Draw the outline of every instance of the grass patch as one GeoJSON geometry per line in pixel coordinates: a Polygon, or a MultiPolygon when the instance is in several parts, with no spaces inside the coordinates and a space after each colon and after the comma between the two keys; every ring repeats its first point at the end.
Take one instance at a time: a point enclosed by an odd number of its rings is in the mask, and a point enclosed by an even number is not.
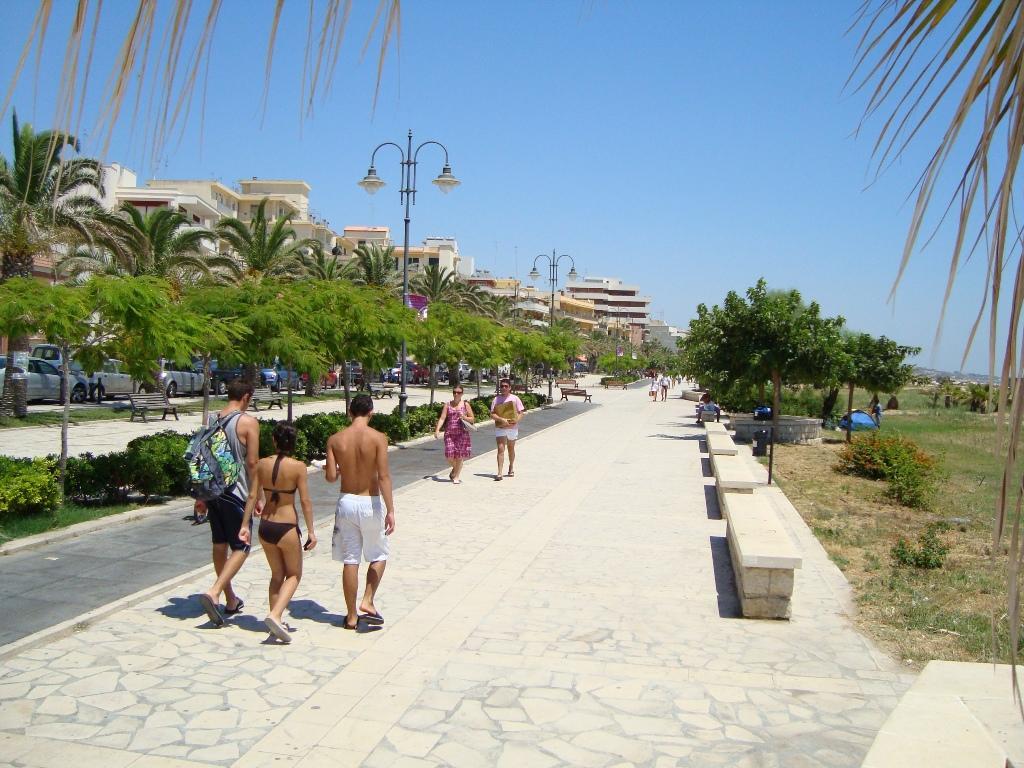
{"type": "Polygon", "coordinates": [[[881,432],[910,438],[938,460],[938,494],[929,507],[918,509],[903,506],[886,497],[886,482],[840,474],[834,470],[842,443],[841,433],[826,434],[826,442],[819,446],[776,445],[775,478],[854,588],[859,606],[858,622],[862,629],[897,658],[920,666],[932,659],[1005,663],[1009,660],[1008,628],[1005,615],[1007,557],[1005,549],[992,555],[991,527],[1004,459],[994,452],[995,428],[993,417],[969,412],[966,408],[934,408],[924,392],[904,392],[899,395],[901,410],[884,413],[881,432]],[[936,564],[937,558],[919,557],[909,553],[930,554],[946,549],[941,567],[916,567],[918,563],[936,564]],[[892,552],[902,537],[905,545],[896,558],[892,552]]]}
{"type": "Polygon", "coordinates": [[[20,517],[4,521],[0,526],[0,543],[65,527],[78,523],[100,518],[138,508],[140,504],[130,503],[96,506],[81,505],[73,503],[67,503],[51,514],[20,517]]]}

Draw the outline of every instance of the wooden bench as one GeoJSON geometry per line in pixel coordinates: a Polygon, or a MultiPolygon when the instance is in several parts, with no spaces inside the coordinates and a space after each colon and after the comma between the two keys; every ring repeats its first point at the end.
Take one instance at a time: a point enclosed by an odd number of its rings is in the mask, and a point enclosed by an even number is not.
{"type": "Polygon", "coordinates": [[[794,580],[794,570],[802,567],[802,558],[783,525],[781,517],[774,504],[774,497],[782,492],[776,488],[763,488],[748,494],[729,493],[723,497],[722,513],[727,522],[727,541],[743,617],[751,618],[789,619],[794,580]]]}
{"type": "Polygon", "coordinates": [[[141,416],[142,420],[148,423],[147,410],[162,410],[163,414],[160,420],[165,420],[168,414],[172,414],[175,420],[179,420],[176,405],[172,405],[168,402],[165,392],[147,393],[143,392],[129,395],[130,406],[131,410],[130,421],[134,421],[137,415],[141,416]]]}
{"type": "Polygon", "coordinates": [[[395,386],[393,384],[381,383],[371,383],[368,385],[371,396],[378,399],[385,397],[393,398],[395,386]]]}
{"type": "Polygon", "coordinates": [[[555,386],[561,388],[565,387],[570,388],[577,388],[578,384],[577,380],[573,379],[559,379],[555,381],[555,386]]]}
{"type": "Polygon", "coordinates": [[[523,383],[512,383],[510,390],[513,393],[528,393],[530,390],[527,384],[523,383]]]}
{"type": "Polygon", "coordinates": [[[255,388],[250,404],[254,411],[258,412],[261,404],[266,406],[267,410],[271,409],[275,404],[278,408],[283,409],[283,401],[280,392],[276,393],[268,387],[255,388]]]}
{"type": "Polygon", "coordinates": [[[603,387],[607,389],[610,388],[620,388],[624,390],[627,388],[627,383],[622,380],[612,379],[604,382],[603,387]]]}
{"type": "Polygon", "coordinates": [[[568,396],[579,396],[584,398],[585,402],[591,402],[592,395],[589,394],[586,389],[574,388],[561,388],[561,400],[568,401],[568,396]]]}

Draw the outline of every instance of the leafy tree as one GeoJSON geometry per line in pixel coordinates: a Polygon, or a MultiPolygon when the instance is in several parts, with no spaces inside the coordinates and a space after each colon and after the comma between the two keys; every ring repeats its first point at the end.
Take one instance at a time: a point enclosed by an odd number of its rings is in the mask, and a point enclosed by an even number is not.
{"type": "Polygon", "coordinates": [[[817,303],[805,304],[798,291],[770,291],[762,278],[741,297],[731,290],[722,305],[709,310],[703,303],[697,307],[697,317],[691,322],[688,335],[681,343],[683,353],[682,368],[689,377],[727,389],[738,384],[753,384],[763,389],[766,382],[773,384],[773,422],[778,423],[782,384],[816,383],[826,376],[831,366],[831,357],[839,344],[839,331],[844,322],[842,318],[822,318],[817,303]]]}
{"type": "Polygon", "coordinates": [[[410,351],[419,363],[429,368],[430,404],[434,403],[436,386],[436,366],[443,363],[448,364],[452,384],[458,383],[458,363],[466,358],[472,343],[472,333],[467,332],[471,326],[473,318],[466,313],[446,303],[432,303],[425,319],[414,324],[408,340],[410,351]]]}
{"type": "Polygon", "coordinates": [[[355,250],[352,262],[353,280],[356,284],[376,287],[382,289],[386,292],[398,295],[402,284],[402,274],[397,264],[397,260],[393,246],[382,247],[375,243],[359,245],[355,250]]]}
{"type": "MultiPolygon", "coordinates": [[[[905,363],[906,357],[920,353],[920,348],[900,345],[884,336],[874,337],[865,333],[846,334],[842,340],[842,350],[839,380],[848,387],[848,414],[853,410],[854,389],[859,386],[871,392],[873,396],[872,403],[877,402],[879,393],[894,393],[906,385],[913,374],[913,366],[905,363]]],[[[847,442],[852,440],[851,427],[847,428],[847,442]]]]}
{"type": "Polygon", "coordinates": [[[291,215],[269,221],[265,211],[269,198],[263,198],[248,223],[232,217],[221,219],[215,227],[216,235],[229,246],[233,258],[230,263],[226,262],[229,278],[239,283],[244,280],[257,281],[265,279],[280,280],[292,280],[304,276],[306,269],[304,260],[323,248],[319,242],[311,238],[298,239],[295,230],[289,225],[291,215]]]}
{"type": "Polygon", "coordinates": [[[211,231],[190,225],[189,219],[181,212],[163,208],[145,213],[126,201],[115,214],[102,214],[108,234],[101,248],[86,247],[61,260],[58,265],[59,271],[73,278],[95,274],[150,275],[166,279],[180,292],[183,287],[233,269],[236,264],[230,257],[209,252],[216,235],[211,231]]]}
{"type": "MultiPolygon", "coordinates": [[[[36,257],[54,255],[58,248],[82,242],[91,242],[100,226],[96,214],[101,210],[95,194],[100,190],[101,171],[98,161],[85,158],[61,159],[65,148],[78,152],[79,141],[71,135],[52,131],[35,132],[30,124],[19,125],[16,113],[12,118],[12,155],[10,159],[0,156],[0,281],[20,277],[31,277],[36,257]]],[[[0,415],[24,414],[26,409],[27,383],[6,376],[0,401],[0,415]]],[[[28,336],[8,337],[6,366],[12,368],[14,353],[28,351],[28,336]]]]}
{"type": "Polygon", "coordinates": [[[61,348],[63,384],[63,413],[61,434],[60,475],[62,489],[67,461],[67,438],[71,390],[70,363],[72,358],[88,369],[98,369],[106,357],[115,356],[123,360],[129,373],[140,378],[155,368],[159,355],[186,363],[201,339],[224,339],[234,332],[229,324],[215,318],[198,316],[180,307],[170,307],[173,291],[169,283],[153,278],[120,278],[102,277],[91,280],[83,286],[49,285],[30,278],[15,278],[0,285],[0,332],[40,334],[61,348]]]}

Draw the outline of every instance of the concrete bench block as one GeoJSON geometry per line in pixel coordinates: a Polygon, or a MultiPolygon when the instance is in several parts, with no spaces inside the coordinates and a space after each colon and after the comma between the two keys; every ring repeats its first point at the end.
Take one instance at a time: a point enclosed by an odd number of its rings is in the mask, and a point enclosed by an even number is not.
{"type": "Polygon", "coordinates": [[[738,453],[733,455],[717,454],[711,454],[711,460],[712,468],[719,488],[725,491],[748,491],[766,485],[766,477],[753,462],[749,457],[738,453]]]}
{"type": "Polygon", "coordinates": [[[712,421],[703,422],[705,429],[708,434],[714,433],[727,434],[727,430],[724,423],[712,421]]]}
{"type": "Polygon", "coordinates": [[[708,431],[706,438],[709,454],[714,455],[734,455],[738,454],[738,448],[730,437],[724,430],[720,432],[714,431],[708,431]]]}

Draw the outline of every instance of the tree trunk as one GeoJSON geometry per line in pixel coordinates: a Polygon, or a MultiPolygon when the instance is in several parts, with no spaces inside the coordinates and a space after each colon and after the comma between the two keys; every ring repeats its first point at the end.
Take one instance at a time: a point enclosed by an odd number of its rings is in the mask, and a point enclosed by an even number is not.
{"type": "Polygon", "coordinates": [[[10,417],[25,418],[27,414],[27,397],[28,373],[26,369],[24,377],[16,377],[10,373],[13,369],[15,352],[29,352],[29,339],[26,335],[19,337],[7,337],[8,345],[5,370],[8,372],[4,378],[2,394],[0,394],[0,417],[10,417]]]}
{"type": "Polygon", "coordinates": [[[854,395],[854,383],[850,382],[848,386],[848,401],[847,418],[846,441],[848,443],[852,442],[852,418],[854,395]]]}
{"type": "Polygon", "coordinates": [[[342,382],[344,391],[345,405],[345,413],[348,414],[350,402],[350,389],[349,366],[347,361],[343,361],[342,368],[342,382]]]}
{"type": "Polygon", "coordinates": [[[436,377],[436,366],[431,365],[428,379],[430,390],[430,395],[429,404],[433,405],[435,401],[436,377]]]}
{"type": "Polygon", "coordinates": [[[762,380],[758,385],[758,390],[759,404],[764,404],[766,398],[765,389],[765,384],[762,380]]]}
{"type": "Polygon", "coordinates": [[[831,387],[823,403],[821,415],[822,424],[824,424],[828,418],[830,418],[834,410],[838,397],[839,391],[839,387],[831,387]]]}

